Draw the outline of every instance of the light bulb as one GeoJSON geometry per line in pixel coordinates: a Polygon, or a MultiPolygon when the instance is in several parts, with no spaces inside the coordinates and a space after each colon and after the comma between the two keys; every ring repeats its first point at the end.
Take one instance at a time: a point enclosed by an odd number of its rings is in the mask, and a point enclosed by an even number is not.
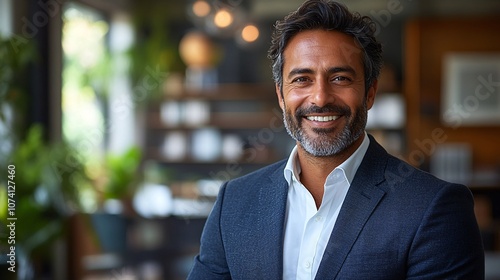
{"type": "Polygon", "coordinates": [[[242,29],[241,36],[244,41],[249,43],[253,42],[258,39],[259,35],[259,29],[255,26],[250,24],[248,25],[247,25],[242,29]]]}
{"type": "Polygon", "coordinates": [[[192,8],[193,13],[197,16],[199,17],[203,17],[207,16],[210,12],[211,8],[209,4],[205,1],[201,0],[197,0],[199,1],[194,2],[192,8]]]}
{"type": "Polygon", "coordinates": [[[233,21],[233,16],[228,10],[224,9],[220,9],[215,15],[214,20],[215,25],[220,28],[225,28],[231,25],[233,21]]]}

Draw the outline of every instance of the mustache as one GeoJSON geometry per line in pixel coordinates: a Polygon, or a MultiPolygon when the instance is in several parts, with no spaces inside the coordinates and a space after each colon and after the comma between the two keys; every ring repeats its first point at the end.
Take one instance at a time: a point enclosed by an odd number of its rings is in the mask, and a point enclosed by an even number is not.
{"type": "Polygon", "coordinates": [[[331,104],[329,104],[322,107],[316,106],[315,105],[308,107],[304,107],[298,108],[295,114],[296,118],[301,118],[305,116],[305,115],[317,113],[335,113],[341,115],[345,115],[346,117],[350,117],[351,113],[351,109],[347,106],[343,106],[331,104]]]}

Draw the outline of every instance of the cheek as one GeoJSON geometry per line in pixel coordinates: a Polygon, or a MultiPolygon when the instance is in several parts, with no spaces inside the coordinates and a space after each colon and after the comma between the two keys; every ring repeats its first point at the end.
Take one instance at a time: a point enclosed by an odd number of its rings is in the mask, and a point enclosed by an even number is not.
{"type": "Polygon", "coordinates": [[[292,90],[290,91],[284,90],[284,102],[286,103],[287,107],[292,109],[293,110],[301,106],[306,103],[307,98],[307,94],[302,93],[297,90],[292,90]]]}
{"type": "Polygon", "coordinates": [[[296,96],[289,96],[287,99],[285,96],[285,101],[289,109],[296,110],[296,108],[300,107],[300,106],[304,105],[303,99],[296,96]]]}
{"type": "Polygon", "coordinates": [[[352,109],[358,108],[362,106],[367,100],[365,95],[364,92],[351,92],[350,94],[346,94],[338,101],[342,102],[348,106],[352,109]]]}

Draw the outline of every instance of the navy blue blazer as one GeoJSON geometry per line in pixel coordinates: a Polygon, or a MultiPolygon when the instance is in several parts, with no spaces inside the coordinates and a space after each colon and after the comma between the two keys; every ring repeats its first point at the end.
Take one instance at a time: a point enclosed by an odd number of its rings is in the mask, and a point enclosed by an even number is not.
{"type": "MultiPolygon", "coordinates": [[[[390,155],[370,136],[370,146],[353,180],[341,209],[315,279],[484,279],[484,251],[473,209],[473,198],[468,188],[462,185],[445,182],[390,155]]],[[[260,170],[227,182],[222,186],[214,207],[207,220],[201,239],[200,252],[187,279],[282,279],[284,227],[288,185],[282,174],[287,160],[283,160],[260,170]]]]}

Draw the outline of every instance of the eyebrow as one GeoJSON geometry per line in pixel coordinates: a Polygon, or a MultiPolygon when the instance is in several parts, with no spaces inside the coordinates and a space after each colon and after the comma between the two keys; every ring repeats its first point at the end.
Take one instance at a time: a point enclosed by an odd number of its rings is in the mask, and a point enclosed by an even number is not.
{"type": "MultiPolygon", "coordinates": [[[[330,74],[345,72],[354,75],[356,75],[356,71],[350,66],[341,66],[337,67],[332,67],[327,69],[327,73],[330,74]]],[[[313,74],[316,72],[315,71],[309,68],[295,68],[290,71],[288,75],[288,79],[289,79],[295,75],[302,74],[313,74]]]]}

